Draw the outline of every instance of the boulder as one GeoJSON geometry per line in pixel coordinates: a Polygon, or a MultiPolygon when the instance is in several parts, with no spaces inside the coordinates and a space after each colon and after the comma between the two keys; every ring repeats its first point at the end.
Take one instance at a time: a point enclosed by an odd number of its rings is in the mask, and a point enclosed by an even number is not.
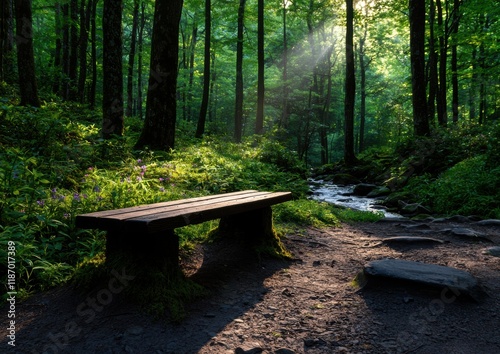
{"type": "Polygon", "coordinates": [[[482,292],[477,280],[472,275],[465,271],[449,267],[439,265],[396,259],[383,259],[368,263],[358,275],[356,281],[361,287],[374,283],[387,283],[391,281],[400,282],[418,285],[420,289],[425,288],[430,289],[443,290],[448,288],[450,293],[459,296],[465,296],[477,300],[481,298],[482,292]]]}
{"type": "Polygon", "coordinates": [[[488,219],[486,220],[482,220],[475,223],[476,225],[481,226],[495,226],[500,227],[500,220],[496,219],[488,219]]]}
{"type": "Polygon", "coordinates": [[[377,188],[377,186],[373,184],[364,183],[360,183],[355,186],[353,191],[352,194],[358,196],[366,196],[376,188],[377,188]]]}
{"type": "Polygon", "coordinates": [[[494,246],[492,247],[486,248],[483,252],[483,254],[488,255],[490,255],[496,257],[500,257],[500,246],[494,246]]]}

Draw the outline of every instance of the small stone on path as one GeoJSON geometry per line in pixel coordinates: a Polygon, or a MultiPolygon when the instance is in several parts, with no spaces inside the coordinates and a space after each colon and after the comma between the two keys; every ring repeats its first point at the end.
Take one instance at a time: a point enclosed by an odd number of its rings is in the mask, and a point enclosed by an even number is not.
{"type": "Polygon", "coordinates": [[[483,254],[491,255],[495,257],[500,257],[500,246],[493,246],[488,248],[483,251],[483,254]]]}
{"type": "Polygon", "coordinates": [[[481,226],[495,226],[500,227],[500,220],[498,219],[488,219],[486,220],[482,220],[475,223],[476,225],[481,226]]]}

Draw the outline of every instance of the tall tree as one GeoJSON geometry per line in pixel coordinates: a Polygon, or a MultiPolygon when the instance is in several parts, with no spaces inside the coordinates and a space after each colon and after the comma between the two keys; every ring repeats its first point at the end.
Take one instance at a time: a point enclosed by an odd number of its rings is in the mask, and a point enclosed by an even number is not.
{"type": "Polygon", "coordinates": [[[133,116],[133,82],[134,64],[136,52],[136,46],[137,36],[139,17],[139,0],[134,0],[133,15],[133,20],[131,36],[131,41],[129,55],[128,59],[127,86],[127,97],[126,116],[133,116]]]}
{"type": "Polygon", "coordinates": [[[210,82],[210,61],[211,55],[210,51],[211,35],[211,0],[205,0],[205,38],[204,61],[203,86],[202,104],[201,104],[197,127],[196,136],[197,138],[201,138],[203,136],[205,129],[205,124],[207,113],[209,100],[210,82]]]}
{"type": "Polygon", "coordinates": [[[91,38],[91,60],[92,78],[90,84],[88,98],[89,105],[92,110],[95,107],[96,99],[97,71],[97,26],[96,22],[97,12],[97,4],[99,0],[90,0],[91,12],[90,18],[91,38]]]}
{"type": "Polygon", "coordinates": [[[92,6],[92,0],[88,0],[87,5],[85,0],[81,0],[80,9],[80,49],[79,56],[80,64],[78,84],[78,99],[81,103],[85,103],[85,87],[87,75],[87,52],[90,23],[91,12],[92,6]]]}
{"type": "Polygon", "coordinates": [[[235,105],[235,116],[234,139],[237,143],[241,142],[242,137],[243,125],[243,41],[244,19],[245,4],[246,0],[240,0],[239,4],[238,13],[237,38],[236,68],[236,82],[235,105]]]}
{"type": "Polygon", "coordinates": [[[353,5],[353,0],[346,0],[347,12],[346,41],[346,67],[345,90],[345,102],[344,106],[345,112],[344,132],[345,136],[344,145],[344,159],[345,163],[350,164],[354,163],[356,160],[354,149],[354,115],[355,93],[355,75],[354,56],[353,33],[354,12],[353,5]]]}
{"type": "MultiPolygon", "coordinates": [[[[442,20],[444,15],[442,7],[441,0],[435,0],[437,9],[437,21],[439,29],[438,42],[439,40],[439,83],[437,95],[437,104],[438,122],[440,126],[447,126],[447,61],[448,39],[448,16],[446,13],[446,19],[442,20]]],[[[446,4],[448,8],[447,0],[445,0],[446,4]]]]}
{"type": "Polygon", "coordinates": [[[409,0],[410,41],[410,55],[411,65],[412,87],[413,119],[415,135],[420,136],[430,135],[430,129],[427,113],[426,94],[425,65],[425,0],[409,0]]]}
{"type": "Polygon", "coordinates": [[[436,15],[435,4],[434,0],[430,0],[429,23],[429,57],[428,61],[429,71],[429,87],[428,94],[427,107],[428,119],[430,123],[434,122],[435,113],[436,109],[436,103],[438,84],[438,64],[437,60],[438,56],[436,48],[435,27],[435,19],[436,15]]]}
{"type": "Polygon", "coordinates": [[[143,117],[143,107],[142,103],[143,99],[143,95],[142,91],[143,85],[142,73],[143,67],[143,35],[145,24],[145,13],[146,5],[145,1],[141,1],[141,10],[139,30],[138,45],[138,56],[137,75],[138,79],[137,80],[137,112],[140,119],[144,118],[143,117]]]}
{"type": "Polygon", "coordinates": [[[264,0],[258,0],[258,45],[257,43],[258,51],[258,78],[257,101],[257,110],[255,130],[256,134],[263,134],[264,116],[264,97],[265,93],[264,74],[264,0]]]}
{"type": "Polygon", "coordinates": [[[135,148],[142,148],[147,145],[154,149],[170,150],[174,148],[175,138],[176,110],[176,99],[179,41],[179,25],[184,0],[172,0],[168,1],[155,1],[155,7],[151,54],[150,73],[147,100],[146,116],[142,133],[135,148]]]}
{"type": "Polygon", "coordinates": [[[31,0],[15,0],[16,34],[18,71],[21,100],[20,104],[24,106],[29,106],[40,107],[40,102],[38,92],[35,67],[33,44],[32,9],[31,4],[31,0]]]}
{"type": "Polygon", "coordinates": [[[458,45],[457,43],[458,39],[457,36],[459,28],[460,14],[460,8],[461,0],[454,0],[454,4],[453,9],[451,30],[453,35],[451,47],[451,52],[452,56],[451,59],[452,81],[452,119],[453,123],[457,123],[459,116],[459,99],[458,68],[458,54],[457,49],[458,45]]]}
{"type": "Polygon", "coordinates": [[[289,90],[287,80],[288,82],[288,47],[287,24],[287,9],[290,3],[289,0],[282,0],[282,9],[283,13],[282,17],[283,31],[283,66],[282,77],[283,81],[282,92],[283,97],[282,110],[282,116],[279,122],[279,126],[287,130],[288,124],[288,100],[289,90]]]}
{"type": "Polygon", "coordinates": [[[69,79],[69,99],[73,101],[77,101],[78,91],[77,83],[78,69],[78,48],[79,44],[78,27],[78,16],[79,12],[78,5],[78,0],[71,0],[70,5],[70,46],[69,67],[68,71],[69,79]]]}
{"type": "Polygon", "coordinates": [[[122,60],[122,0],[104,0],[103,15],[103,100],[102,104],[103,112],[103,118],[102,133],[105,138],[109,138],[113,135],[122,135],[124,127],[123,108],[123,83],[122,60]]]}

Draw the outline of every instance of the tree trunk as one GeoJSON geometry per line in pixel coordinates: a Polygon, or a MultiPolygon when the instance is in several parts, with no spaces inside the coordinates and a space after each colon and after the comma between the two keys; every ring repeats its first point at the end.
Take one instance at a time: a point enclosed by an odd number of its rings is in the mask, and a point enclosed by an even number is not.
{"type": "Polygon", "coordinates": [[[282,7],[283,15],[283,71],[282,75],[283,83],[282,93],[283,97],[282,110],[282,116],[280,122],[278,126],[286,130],[288,127],[288,121],[289,117],[288,110],[288,82],[288,49],[287,26],[287,0],[283,0],[283,9],[282,7]]]}
{"type": "Polygon", "coordinates": [[[69,69],[68,71],[69,75],[69,100],[73,101],[77,100],[78,93],[77,80],[78,72],[77,68],[78,64],[78,47],[79,43],[77,22],[78,24],[78,0],[71,0],[70,7],[70,15],[71,19],[70,24],[70,46],[69,69]]]}
{"type": "Polygon", "coordinates": [[[141,3],[141,14],[138,38],[138,60],[137,77],[138,75],[137,84],[137,113],[140,119],[144,118],[143,117],[143,108],[142,103],[143,99],[143,95],[142,91],[143,87],[142,75],[143,61],[143,34],[145,23],[145,8],[146,4],[143,0],[141,3]]]}
{"type": "Polygon", "coordinates": [[[89,89],[88,102],[89,100],[89,107],[94,110],[96,103],[96,95],[97,73],[97,60],[96,37],[96,24],[97,8],[97,4],[99,0],[91,0],[91,7],[92,5],[91,14],[91,20],[90,24],[91,28],[91,58],[92,78],[89,89]]]}
{"type": "Polygon", "coordinates": [[[205,124],[207,113],[209,100],[210,80],[210,60],[211,56],[210,52],[211,32],[211,0],[205,0],[205,38],[204,61],[203,86],[202,104],[201,104],[199,117],[198,121],[196,134],[196,138],[200,138],[203,136],[205,129],[205,124]]]}
{"type": "Polygon", "coordinates": [[[79,52],[80,60],[80,65],[78,86],[79,100],[80,103],[85,103],[85,89],[87,74],[87,58],[88,34],[90,26],[90,17],[92,6],[92,0],[88,0],[87,6],[85,9],[85,0],[81,0],[80,13],[80,54],[79,52]]]}
{"type": "Polygon", "coordinates": [[[429,39],[429,60],[428,64],[429,68],[429,88],[427,105],[428,115],[428,119],[430,123],[434,124],[435,120],[436,103],[438,84],[438,75],[437,52],[435,46],[435,5],[434,0],[430,0],[429,27],[430,32],[429,39]]]}
{"type": "Polygon", "coordinates": [[[113,135],[122,135],[124,127],[123,114],[123,83],[122,60],[122,0],[104,0],[103,19],[103,120],[102,132],[104,138],[109,138],[113,135]]]}
{"type": "Polygon", "coordinates": [[[258,78],[257,101],[257,110],[255,130],[255,134],[263,134],[264,130],[264,97],[265,93],[264,76],[264,0],[258,0],[258,61],[258,78]]]}
{"type": "Polygon", "coordinates": [[[353,4],[353,0],[346,0],[347,12],[346,44],[346,68],[345,91],[345,127],[344,131],[345,135],[344,154],[344,159],[346,164],[353,164],[356,160],[354,149],[354,115],[355,93],[355,76],[354,57],[353,34],[353,21],[354,15],[353,4]]]}
{"type": "Polygon", "coordinates": [[[131,42],[129,54],[128,58],[128,62],[127,85],[127,97],[126,116],[131,117],[133,114],[133,74],[134,70],[133,70],[135,58],[137,33],[139,16],[139,0],[134,0],[133,17],[133,21],[131,37],[131,42]]]}
{"type": "Polygon", "coordinates": [[[235,104],[235,116],[234,139],[236,143],[240,143],[242,138],[243,122],[243,40],[244,20],[244,16],[245,4],[246,0],[240,0],[238,12],[237,41],[236,68],[236,81],[235,104]]]}
{"type": "Polygon", "coordinates": [[[194,70],[195,56],[195,52],[198,34],[198,24],[196,18],[193,22],[192,34],[190,50],[189,61],[189,80],[188,84],[187,107],[187,121],[191,121],[193,113],[192,114],[193,96],[194,98],[193,92],[194,70]]]}
{"type": "Polygon", "coordinates": [[[359,50],[360,80],[360,115],[359,138],[359,152],[361,152],[365,149],[364,142],[365,129],[366,113],[366,78],[367,64],[365,60],[365,43],[367,36],[368,29],[365,21],[364,29],[364,33],[362,38],[360,38],[359,50]]]}
{"type": "Polygon", "coordinates": [[[147,101],[146,117],[142,133],[136,145],[139,149],[147,145],[154,149],[170,150],[174,148],[175,138],[176,110],[176,96],[178,64],[179,24],[182,12],[183,0],[171,0],[167,1],[156,1],[155,8],[151,54],[150,74],[147,101]]]}
{"type": "Polygon", "coordinates": [[[31,0],[15,0],[16,27],[18,73],[21,99],[20,105],[24,106],[29,106],[40,107],[40,101],[38,95],[33,46],[32,13],[31,0]]]}
{"type": "Polygon", "coordinates": [[[440,29],[439,38],[439,85],[437,97],[437,103],[438,121],[439,125],[443,127],[447,125],[447,49],[448,45],[447,34],[447,21],[443,21],[443,14],[441,0],[436,0],[438,25],[440,29]]]}
{"type": "Polygon", "coordinates": [[[459,95],[458,74],[457,41],[457,36],[459,27],[460,15],[460,6],[461,0],[454,0],[453,16],[452,17],[453,20],[452,25],[453,42],[451,46],[452,54],[451,62],[452,74],[452,119],[453,123],[457,124],[459,117],[459,95]]]}
{"type": "Polygon", "coordinates": [[[418,136],[425,136],[430,134],[430,130],[427,113],[425,77],[425,0],[409,0],[410,39],[410,53],[411,63],[412,85],[413,118],[414,126],[414,133],[418,136]]]}

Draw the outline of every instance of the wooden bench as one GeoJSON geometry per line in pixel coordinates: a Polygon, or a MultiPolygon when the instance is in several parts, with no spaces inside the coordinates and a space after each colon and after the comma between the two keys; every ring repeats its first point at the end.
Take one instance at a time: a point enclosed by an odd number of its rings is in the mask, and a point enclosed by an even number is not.
{"type": "Polygon", "coordinates": [[[152,262],[157,266],[166,266],[170,268],[178,268],[179,246],[179,240],[173,229],[180,227],[216,219],[220,219],[219,226],[219,231],[226,233],[238,233],[245,239],[255,244],[266,239],[274,236],[272,228],[272,205],[292,200],[292,194],[288,192],[263,192],[251,190],[164,202],[120,209],[96,212],[76,216],[76,226],[81,228],[106,230],[107,234],[106,239],[106,260],[120,252],[152,262]]]}

